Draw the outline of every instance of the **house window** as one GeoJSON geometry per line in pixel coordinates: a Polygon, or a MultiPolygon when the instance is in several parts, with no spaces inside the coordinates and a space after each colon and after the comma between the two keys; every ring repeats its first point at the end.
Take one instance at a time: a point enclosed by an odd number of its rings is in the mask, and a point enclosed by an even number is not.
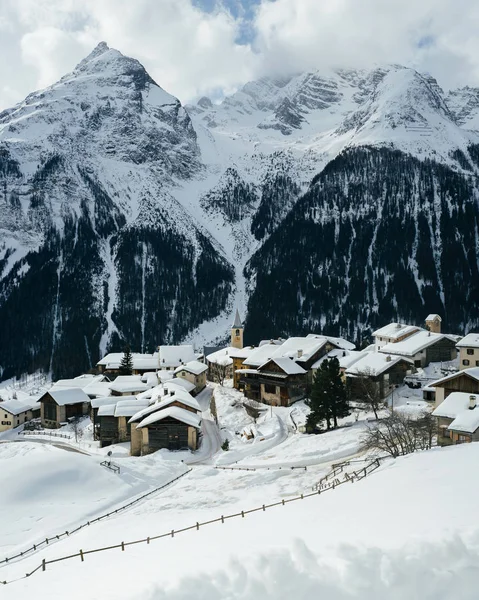
{"type": "Polygon", "coordinates": [[[240,335],[240,330],[238,329],[236,329],[235,334],[238,338],[240,335]]]}
{"type": "Polygon", "coordinates": [[[470,361],[468,359],[464,359],[462,362],[463,365],[468,366],[470,365],[470,361]]]}
{"type": "Polygon", "coordinates": [[[450,431],[446,428],[444,428],[443,431],[443,437],[446,438],[450,438],[451,436],[451,435],[450,431]]]}
{"type": "Polygon", "coordinates": [[[476,366],[479,366],[479,360],[476,360],[475,362],[476,366]]]}
{"type": "Polygon", "coordinates": [[[462,443],[470,441],[470,440],[469,436],[461,434],[459,434],[458,437],[458,443],[462,443]]]}
{"type": "Polygon", "coordinates": [[[184,371],[182,371],[182,376],[185,377],[186,376],[186,372],[184,371]]]}
{"type": "Polygon", "coordinates": [[[265,384],[265,393],[271,394],[275,394],[276,392],[276,386],[271,384],[265,384]]]}
{"type": "Polygon", "coordinates": [[[4,425],[11,425],[11,421],[2,421],[1,424],[4,425]]]}
{"type": "Polygon", "coordinates": [[[474,349],[472,349],[468,348],[467,351],[467,355],[473,355],[474,353],[474,349]]]}
{"type": "Polygon", "coordinates": [[[8,419],[8,415],[6,413],[4,416],[5,419],[8,419]]]}

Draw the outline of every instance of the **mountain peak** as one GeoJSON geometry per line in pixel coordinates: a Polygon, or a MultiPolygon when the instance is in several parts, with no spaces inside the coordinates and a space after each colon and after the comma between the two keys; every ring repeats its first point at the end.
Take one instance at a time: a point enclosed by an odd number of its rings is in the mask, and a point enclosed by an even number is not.
{"type": "Polygon", "coordinates": [[[108,45],[105,41],[100,41],[97,45],[85,58],[81,60],[79,64],[76,66],[75,70],[81,69],[83,66],[109,51],[110,49],[108,45]]]}

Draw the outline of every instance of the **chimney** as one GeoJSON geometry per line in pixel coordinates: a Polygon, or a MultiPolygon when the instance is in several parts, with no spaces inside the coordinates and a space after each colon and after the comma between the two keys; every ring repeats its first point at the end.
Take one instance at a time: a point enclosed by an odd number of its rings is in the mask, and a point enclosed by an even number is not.
{"type": "Polygon", "coordinates": [[[301,349],[299,349],[297,353],[298,354],[298,358],[301,358],[303,354],[303,350],[301,349]]]}
{"type": "Polygon", "coordinates": [[[476,407],[476,396],[474,395],[470,395],[469,398],[469,408],[470,410],[474,410],[476,407]]]}
{"type": "Polygon", "coordinates": [[[386,362],[391,362],[391,360],[392,360],[390,355],[387,355],[386,358],[386,362]]]}

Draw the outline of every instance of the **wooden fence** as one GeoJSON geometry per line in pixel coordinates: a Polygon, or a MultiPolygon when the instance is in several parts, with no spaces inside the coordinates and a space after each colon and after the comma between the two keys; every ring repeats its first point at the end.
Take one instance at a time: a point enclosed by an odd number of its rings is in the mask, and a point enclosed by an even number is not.
{"type": "Polygon", "coordinates": [[[134,500],[108,513],[104,514],[81,525],[70,531],[66,531],[43,540],[24,551],[12,556],[0,560],[0,565],[9,563],[30,553],[38,550],[44,546],[56,541],[74,534],[84,528],[121,512],[143,500],[149,496],[158,492],[172,484],[192,471],[191,468],[183,473],[159,487],[152,490],[140,496],[134,500]]]}
{"type": "MultiPolygon", "coordinates": [[[[129,546],[140,544],[144,544],[148,545],[153,541],[164,538],[172,538],[176,535],[189,531],[198,530],[202,527],[216,523],[220,523],[224,524],[227,520],[235,518],[245,518],[246,515],[258,512],[265,512],[267,509],[292,503],[301,500],[317,496],[338,486],[349,482],[353,483],[365,477],[378,468],[383,458],[376,458],[362,469],[352,475],[346,473],[347,477],[341,480],[337,479],[333,479],[330,485],[322,489],[320,488],[315,491],[297,496],[289,499],[285,499],[251,509],[242,511],[227,515],[222,515],[217,518],[202,522],[197,522],[190,526],[141,539],[119,543],[104,547],[87,550],[81,549],[76,553],[49,560],[43,559],[41,563],[32,571],[19,578],[7,581],[7,580],[0,582],[6,585],[27,578],[40,571],[44,572],[47,566],[55,563],[78,558],[83,562],[88,555],[111,550],[119,549],[123,552],[129,546]]],[[[138,499],[129,505],[139,501],[138,499]]],[[[109,514],[115,514],[118,511],[109,514]]],[[[155,492],[151,492],[145,496],[155,492]]]]}

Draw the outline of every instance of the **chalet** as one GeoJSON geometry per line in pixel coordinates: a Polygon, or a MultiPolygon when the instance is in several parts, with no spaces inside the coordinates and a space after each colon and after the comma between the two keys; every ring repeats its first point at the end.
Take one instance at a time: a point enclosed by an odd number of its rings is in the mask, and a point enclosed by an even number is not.
{"type": "Polygon", "coordinates": [[[432,362],[445,362],[454,360],[457,354],[456,347],[457,340],[455,336],[442,334],[424,330],[420,330],[413,333],[400,341],[390,342],[379,347],[379,352],[392,355],[403,356],[411,360],[416,368],[428,366],[432,362]]]}
{"type": "MultiPolygon", "coordinates": [[[[238,387],[242,387],[247,398],[259,401],[264,397],[271,401],[271,397],[264,386],[268,385],[268,389],[272,390],[273,383],[266,381],[265,377],[271,379],[271,375],[265,376],[264,374],[271,365],[267,366],[271,360],[287,359],[291,362],[280,362],[285,369],[287,364],[299,366],[302,370],[294,373],[290,371],[295,367],[290,367],[289,372],[284,372],[282,377],[283,385],[274,385],[278,388],[276,396],[280,405],[288,405],[304,397],[307,384],[312,381],[312,367],[320,358],[325,356],[334,349],[339,349],[347,351],[354,349],[354,345],[341,338],[335,338],[313,334],[304,337],[292,337],[278,343],[274,341],[263,344],[249,352],[247,357],[242,360],[241,368],[234,371],[239,380],[238,387]],[[304,384],[298,382],[304,378],[306,380],[304,384]],[[287,381],[283,378],[287,375],[287,381]]],[[[279,368],[277,363],[272,369],[276,370],[279,368]]]]}
{"type": "Polygon", "coordinates": [[[29,421],[37,415],[39,414],[40,405],[36,402],[24,402],[17,399],[12,399],[0,402],[0,433],[7,430],[17,427],[29,421]]]}
{"type": "Polygon", "coordinates": [[[472,367],[479,367],[479,333],[469,333],[456,344],[456,346],[459,350],[459,365],[460,371],[472,367]]]}
{"type": "Polygon", "coordinates": [[[362,395],[361,383],[364,378],[371,380],[377,387],[380,398],[385,398],[395,386],[402,384],[406,375],[410,373],[414,367],[411,360],[402,356],[394,356],[380,352],[369,352],[346,369],[345,373],[348,384],[353,394],[362,395]]]}
{"type": "MultiPolygon", "coordinates": [[[[132,370],[134,375],[141,375],[149,371],[156,371],[159,366],[159,357],[158,353],[148,354],[132,353],[133,368],[132,370]]],[[[98,372],[114,375],[120,374],[120,365],[124,355],[124,353],[109,353],[97,363],[98,372]]]]}
{"type": "Polygon", "coordinates": [[[387,344],[397,343],[402,341],[421,330],[419,327],[393,322],[373,332],[373,336],[375,341],[375,350],[378,351],[383,346],[387,344]]]}
{"type": "Polygon", "coordinates": [[[345,383],[346,381],[346,370],[367,354],[367,351],[360,351],[340,349],[334,349],[327,354],[316,361],[311,368],[313,379],[318,368],[320,368],[321,364],[325,359],[329,359],[334,357],[338,359],[340,368],[341,377],[345,383]]]}
{"type": "Polygon", "coordinates": [[[479,409],[476,396],[462,392],[453,392],[432,412],[433,416],[437,418],[438,436],[438,444],[442,446],[454,444],[467,443],[475,441],[479,441],[479,409]]]}
{"type": "Polygon", "coordinates": [[[140,400],[133,396],[128,397],[112,397],[108,398],[110,403],[94,401],[96,414],[94,418],[94,438],[100,441],[100,447],[104,447],[113,444],[130,441],[131,429],[128,420],[136,413],[140,410],[148,406],[148,400],[140,400]]]}
{"type": "Polygon", "coordinates": [[[40,397],[39,401],[41,405],[41,422],[43,427],[48,428],[58,428],[72,418],[87,415],[90,407],[90,399],[86,393],[81,389],[77,388],[67,388],[63,389],[51,389],[40,397]]]}
{"type": "Polygon", "coordinates": [[[131,455],[136,456],[145,455],[161,449],[176,450],[187,449],[194,450],[198,448],[199,438],[198,434],[201,422],[201,408],[195,399],[185,392],[180,390],[137,412],[129,421],[131,428],[131,455]]]}
{"type": "Polygon", "coordinates": [[[448,396],[454,392],[462,392],[468,394],[475,394],[479,395],[479,367],[474,367],[457,372],[440,379],[432,383],[427,386],[435,389],[435,406],[438,407],[448,396]]]}
{"type": "Polygon", "coordinates": [[[174,370],[176,378],[182,378],[195,385],[193,394],[196,395],[202,391],[206,386],[206,373],[208,369],[207,365],[198,361],[194,360],[186,363],[174,370]]]}
{"type": "MultiPolygon", "coordinates": [[[[247,398],[253,399],[269,405],[280,406],[290,406],[291,404],[304,398],[306,394],[308,379],[306,370],[290,358],[286,357],[270,359],[251,372],[244,371],[247,375],[247,383],[245,387],[245,394],[247,398]],[[251,384],[256,383],[255,387],[251,384]]],[[[242,377],[243,371],[239,371],[242,377]]]]}

